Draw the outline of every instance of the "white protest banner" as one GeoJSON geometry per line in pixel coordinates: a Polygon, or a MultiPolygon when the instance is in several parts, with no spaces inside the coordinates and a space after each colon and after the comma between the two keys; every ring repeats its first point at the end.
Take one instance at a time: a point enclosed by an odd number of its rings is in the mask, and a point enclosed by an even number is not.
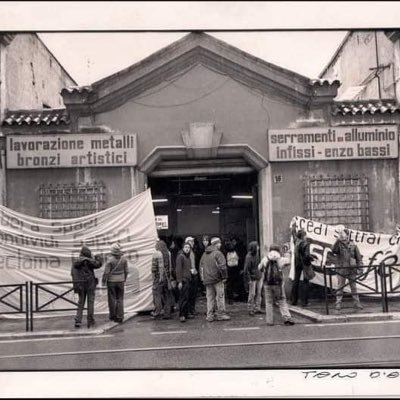
{"type": "MultiPolygon", "coordinates": [[[[124,202],[100,212],[82,217],[70,219],[40,219],[19,213],[0,205],[0,267],[2,284],[20,284],[31,280],[33,283],[71,281],[71,267],[73,259],[78,257],[83,244],[89,247],[93,254],[101,254],[105,257],[109,256],[112,243],[119,242],[128,261],[129,274],[126,284],[124,302],[126,312],[149,310],[152,308],[152,294],[151,261],[157,237],[154,213],[150,189],[124,202]]],[[[96,292],[95,313],[108,313],[107,291],[98,286],[96,292]]],[[[75,307],[62,299],[48,305],[44,310],[75,307]]],[[[70,288],[71,284],[50,285],[45,288],[54,292],[61,293],[70,288]]],[[[52,300],[56,297],[40,289],[40,305],[52,300]]],[[[100,284],[105,264],[95,272],[100,284]]],[[[4,304],[0,304],[0,312],[11,311],[4,304]]],[[[75,301],[77,297],[71,292],[66,296],[75,301]]],[[[12,302],[12,295],[7,297],[8,302],[12,302]]]]}
{"type": "MultiPolygon", "coordinates": [[[[357,289],[359,293],[367,293],[369,294],[375,290],[380,291],[381,284],[380,279],[375,279],[375,275],[373,267],[383,263],[387,266],[395,266],[400,263],[400,236],[398,232],[392,234],[386,234],[360,231],[348,228],[349,238],[353,240],[358,247],[362,256],[363,266],[368,267],[363,269],[363,274],[358,278],[357,289]]],[[[310,251],[316,258],[312,263],[319,271],[325,266],[331,267],[335,265],[335,257],[330,250],[337,239],[339,231],[338,226],[329,225],[297,216],[291,220],[290,227],[294,225],[296,233],[300,230],[305,231],[310,242],[310,251]]],[[[391,276],[386,276],[387,287],[389,288],[391,279],[391,285],[394,289],[400,285],[400,266],[391,268],[391,276]]],[[[311,282],[318,285],[324,286],[324,274],[317,272],[316,276],[311,282]]],[[[292,256],[292,263],[289,278],[294,279],[294,256],[292,256]]],[[[337,275],[333,275],[332,284],[334,289],[338,287],[337,282],[337,275]]],[[[292,237],[291,244],[292,255],[294,255],[294,246],[292,237]]],[[[344,291],[351,291],[348,285],[344,287],[344,291]]],[[[400,288],[396,288],[399,295],[400,295],[400,288]]]]}

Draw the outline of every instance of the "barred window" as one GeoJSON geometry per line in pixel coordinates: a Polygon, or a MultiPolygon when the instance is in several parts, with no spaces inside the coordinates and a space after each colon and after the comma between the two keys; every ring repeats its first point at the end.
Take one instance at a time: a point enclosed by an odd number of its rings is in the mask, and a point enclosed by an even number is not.
{"type": "Polygon", "coordinates": [[[342,176],[318,176],[308,176],[304,178],[304,185],[305,199],[304,204],[306,217],[321,222],[332,225],[342,224],[353,229],[369,231],[369,209],[368,186],[368,177],[350,176],[346,177],[342,176]]]}
{"type": "Polygon", "coordinates": [[[60,184],[56,185],[48,184],[42,184],[39,189],[40,197],[40,217],[56,219],[79,217],[100,211],[104,209],[106,204],[105,193],[105,185],[101,182],[95,182],[84,184],[60,184]]]}

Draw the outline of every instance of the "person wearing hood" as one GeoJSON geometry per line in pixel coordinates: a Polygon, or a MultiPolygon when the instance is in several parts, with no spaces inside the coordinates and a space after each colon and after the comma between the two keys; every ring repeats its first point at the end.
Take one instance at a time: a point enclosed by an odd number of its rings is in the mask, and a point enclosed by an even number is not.
{"type": "Polygon", "coordinates": [[[257,268],[260,262],[259,251],[259,244],[255,241],[251,241],[248,246],[248,252],[245,258],[244,269],[244,273],[249,283],[248,308],[249,314],[253,315],[256,313],[262,313],[261,308],[262,293],[263,281],[263,273],[257,268]]]}
{"type": "Polygon", "coordinates": [[[179,317],[181,322],[185,322],[189,316],[189,293],[191,280],[192,278],[191,269],[190,252],[191,248],[189,243],[185,243],[182,250],[178,254],[176,261],[176,277],[178,285],[179,295],[179,317]]]}
{"type": "Polygon", "coordinates": [[[294,323],[289,310],[285,295],[283,273],[283,269],[290,261],[281,256],[280,251],[280,245],[272,244],[269,249],[267,256],[263,258],[259,266],[260,271],[264,272],[264,285],[266,308],[266,321],[267,325],[273,325],[273,306],[276,301],[285,325],[293,325],[294,323]]]}
{"type": "Polygon", "coordinates": [[[211,244],[206,249],[200,260],[200,273],[202,281],[206,288],[207,308],[207,315],[206,319],[209,323],[215,320],[215,319],[219,321],[232,319],[226,314],[225,307],[225,289],[224,285],[227,280],[227,273],[226,260],[220,249],[222,244],[220,239],[216,237],[211,239],[211,244]],[[214,310],[216,311],[214,315],[214,310]]]}
{"type": "Polygon", "coordinates": [[[111,247],[110,255],[107,261],[104,272],[102,282],[104,286],[108,286],[107,287],[109,314],[109,319],[116,322],[121,323],[123,322],[124,314],[124,300],[125,284],[128,274],[128,265],[127,260],[124,256],[119,243],[115,243],[111,247]]]}
{"type": "Polygon", "coordinates": [[[82,246],[80,253],[79,258],[73,262],[71,272],[73,283],[73,291],[78,294],[78,306],[77,313],[75,317],[75,327],[77,328],[81,327],[84,306],[87,298],[87,327],[89,328],[95,324],[94,313],[94,309],[95,291],[98,281],[94,274],[94,270],[100,268],[102,265],[102,258],[97,254],[93,259],[91,251],[87,246],[82,246]]]}
{"type": "Polygon", "coordinates": [[[164,319],[170,319],[171,315],[172,300],[171,258],[170,253],[166,244],[163,240],[157,240],[155,247],[155,252],[153,253],[152,262],[153,288],[153,295],[154,307],[153,318],[157,319],[161,317],[164,319]]]}

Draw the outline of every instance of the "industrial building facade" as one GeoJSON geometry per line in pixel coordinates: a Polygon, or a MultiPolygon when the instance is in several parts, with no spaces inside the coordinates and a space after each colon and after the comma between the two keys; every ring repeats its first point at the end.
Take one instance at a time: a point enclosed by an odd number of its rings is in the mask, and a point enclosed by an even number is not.
{"type": "Polygon", "coordinates": [[[340,81],[313,80],[261,60],[206,34],[192,33],[125,70],[85,87],[67,87],[61,91],[66,109],[7,113],[2,124],[5,161],[1,167],[6,206],[17,211],[45,218],[65,218],[83,215],[113,206],[141,192],[147,187],[151,187],[159,235],[167,236],[199,236],[203,234],[238,237],[244,243],[257,239],[262,244],[289,241],[289,221],[297,215],[332,224],[342,223],[358,230],[391,232],[398,221],[399,207],[398,107],[396,103],[364,104],[334,102],[340,81]]]}

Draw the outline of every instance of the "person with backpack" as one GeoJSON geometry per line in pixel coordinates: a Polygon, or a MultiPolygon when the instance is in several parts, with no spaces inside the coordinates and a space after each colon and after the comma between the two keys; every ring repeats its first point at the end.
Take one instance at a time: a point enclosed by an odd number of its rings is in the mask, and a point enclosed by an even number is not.
{"type": "Polygon", "coordinates": [[[84,306],[87,298],[87,327],[89,328],[95,324],[94,313],[94,303],[96,286],[99,280],[95,277],[94,270],[102,266],[102,258],[97,254],[93,259],[91,251],[88,247],[82,246],[80,253],[79,258],[73,262],[71,272],[73,283],[73,292],[78,294],[78,304],[77,313],[75,317],[75,327],[77,328],[81,327],[84,306]]]}
{"type": "Polygon", "coordinates": [[[234,295],[237,291],[238,283],[240,275],[239,266],[239,257],[237,252],[231,240],[225,243],[228,276],[227,285],[227,295],[228,303],[232,304],[234,299],[234,295]]]}
{"type": "Polygon", "coordinates": [[[251,241],[248,246],[248,252],[245,258],[244,269],[244,274],[246,274],[249,285],[248,308],[249,315],[253,315],[256,313],[262,313],[261,306],[262,297],[263,277],[263,273],[257,268],[260,262],[259,251],[259,244],[255,241],[251,241]]]}
{"type": "Polygon", "coordinates": [[[206,319],[208,322],[230,320],[230,316],[226,314],[225,307],[225,290],[224,285],[227,280],[227,273],[226,260],[220,249],[222,244],[220,239],[214,236],[211,240],[211,244],[207,247],[200,261],[200,276],[206,288],[207,308],[207,315],[206,319]]]}
{"type": "Polygon", "coordinates": [[[278,306],[285,325],[294,325],[294,322],[291,316],[286,299],[284,287],[283,271],[283,267],[288,264],[288,260],[282,257],[280,253],[281,249],[279,245],[272,244],[266,257],[264,257],[259,265],[259,269],[264,273],[264,282],[263,280],[265,294],[266,310],[266,323],[271,326],[274,325],[273,318],[273,308],[275,301],[278,306]]]}
{"type": "Polygon", "coordinates": [[[102,280],[103,286],[107,286],[109,313],[109,319],[122,324],[124,317],[124,300],[125,284],[128,274],[128,264],[127,260],[123,255],[120,243],[114,243],[111,247],[111,254],[108,258],[102,280]]]}

